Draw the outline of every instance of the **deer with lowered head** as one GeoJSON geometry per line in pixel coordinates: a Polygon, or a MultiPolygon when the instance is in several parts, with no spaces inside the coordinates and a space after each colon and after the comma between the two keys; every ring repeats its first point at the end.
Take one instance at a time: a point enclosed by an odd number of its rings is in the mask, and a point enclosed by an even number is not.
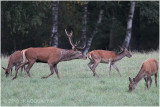
{"type": "Polygon", "coordinates": [[[109,64],[109,68],[108,75],[110,77],[111,66],[115,68],[115,70],[119,73],[120,77],[121,75],[118,68],[115,64],[115,62],[116,62],[120,60],[124,57],[126,56],[126,57],[130,58],[132,56],[128,50],[126,49],[128,48],[121,48],[122,51],[118,54],[115,54],[115,53],[111,51],[99,50],[94,50],[88,53],[87,56],[90,60],[90,62],[88,64],[89,68],[92,70],[93,74],[93,76],[97,75],[95,76],[100,77],[96,74],[95,69],[99,63],[107,63],[109,64]]]}
{"type": "Polygon", "coordinates": [[[140,68],[140,70],[135,78],[133,78],[133,81],[129,76],[129,82],[130,80],[129,87],[129,92],[133,91],[136,87],[139,81],[143,78],[144,78],[145,82],[145,87],[149,89],[150,88],[152,83],[152,78],[150,77],[154,75],[155,77],[155,83],[157,88],[157,79],[158,69],[158,65],[157,61],[153,58],[148,58],[150,59],[145,60],[142,64],[140,68]],[[149,88],[148,85],[148,80],[150,83],[149,88]]]}
{"type": "MultiPolygon", "coordinates": [[[[49,75],[41,77],[43,78],[47,78],[53,74],[54,72],[55,70],[58,79],[60,78],[58,73],[57,64],[62,61],[67,61],[75,59],[86,59],[86,57],[81,53],[83,52],[79,51],[86,47],[85,46],[83,47],[78,47],[78,44],[74,44],[72,40],[72,36],[73,32],[71,30],[71,34],[67,33],[66,29],[65,28],[65,32],[67,36],[72,47],[72,49],[70,50],[57,48],[55,47],[44,47],[32,48],[28,48],[22,52],[23,54],[23,62],[19,67],[24,66],[22,65],[28,64],[28,65],[25,70],[26,70],[27,73],[30,78],[30,72],[29,72],[31,67],[32,67],[35,62],[39,62],[48,63],[49,67],[50,67],[50,71],[51,73],[49,75]],[[54,68],[54,71],[53,70],[54,68]]],[[[15,73],[15,77],[13,78],[14,80],[17,76],[15,73]]],[[[18,69],[20,68],[16,68],[18,69]]]]}
{"type": "MultiPolygon", "coordinates": [[[[21,64],[23,60],[21,51],[15,51],[15,52],[11,54],[8,61],[8,65],[7,68],[3,67],[1,67],[5,70],[6,78],[9,74],[9,72],[12,76],[12,69],[15,65],[15,71],[17,69],[18,65],[20,65],[21,64]]],[[[21,69],[21,74],[23,70],[24,67],[25,69],[25,66],[22,66],[21,69]]]]}

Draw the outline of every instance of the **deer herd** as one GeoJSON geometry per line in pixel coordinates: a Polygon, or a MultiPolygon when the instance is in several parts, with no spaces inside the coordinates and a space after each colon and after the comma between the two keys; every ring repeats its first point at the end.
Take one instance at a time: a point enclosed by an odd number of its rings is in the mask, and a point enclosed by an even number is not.
{"type": "MultiPolygon", "coordinates": [[[[72,49],[70,50],[57,48],[55,47],[43,47],[33,48],[33,47],[25,49],[20,51],[16,51],[12,54],[10,55],[7,68],[2,67],[5,71],[6,78],[10,73],[12,76],[12,69],[15,65],[15,75],[12,79],[12,80],[16,79],[19,68],[21,68],[21,74],[24,68],[25,72],[26,71],[28,76],[30,77],[30,70],[34,63],[37,62],[48,63],[48,64],[50,68],[50,74],[46,75],[48,76],[44,76],[41,78],[47,78],[53,74],[55,70],[58,80],[60,78],[58,73],[57,64],[62,61],[67,61],[75,59],[87,59],[87,57],[90,61],[88,64],[88,66],[91,70],[93,72],[93,76],[100,77],[96,74],[95,69],[99,63],[105,63],[109,64],[108,70],[109,69],[108,73],[108,77],[110,77],[111,66],[112,67],[119,73],[120,77],[121,75],[118,68],[114,63],[120,60],[125,56],[129,58],[132,57],[132,56],[128,50],[126,49],[128,48],[121,48],[121,52],[119,54],[115,54],[115,53],[111,51],[101,50],[94,50],[90,52],[85,55],[82,54],[81,50],[85,48],[85,46],[81,47],[78,47],[78,43],[76,44],[73,43],[72,36],[73,33],[72,30],[70,34],[68,34],[65,28],[65,32],[67,36],[72,47],[72,49]],[[24,66],[27,65],[27,67],[24,66]]],[[[155,83],[157,88],[158,62],[153,58],[149,58],[143,62],[138,73],[136,77],[132,79],[129,76],[129,91],[133,91],[138,83],[143,77],[145,81],[145,87],[149,89],[151,87],[152,81],[151,76],[154,75],[155,75],[155,83]],[[148,80],[150,84],[148,88],[148,80]]]]}

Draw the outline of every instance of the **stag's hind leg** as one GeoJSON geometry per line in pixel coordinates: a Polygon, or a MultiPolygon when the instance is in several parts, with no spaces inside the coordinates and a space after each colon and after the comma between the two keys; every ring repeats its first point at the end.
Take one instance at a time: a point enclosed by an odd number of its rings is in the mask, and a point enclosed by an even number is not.
{"type": "MultiPolygon", "coordinates": [[[[30,77],[30,70],[33,65],[34,64],[36,60],[32,60],[28,62],[28,65],[26,69],[24,70],[26,71],[28,76],[30,77]]],[[[23,66],[24,66],[24,65],[23,64],[23,66]]]]}
{"type": "Polygon", "coordinates": [[[54,73],[53,68],[53,64],[49,64],[50,69],[51,73],[49,75],[41,77],[43,78],[41,79],[47,78],[53,74],[54,73]]]}
{"type": "Polygon", "coordinates": [[[60,79],[58,72],[57,65],[56,63],[53,67],[56,73],[58,79],[60,79]]]}
{"type": "Polygon", "coordinates": [[[113,63],[112,65],[119,74],[121,78],[121,75],[117,66],[113,63]]]}
{"type": "Polygon", "coordinates": [[[157,88],[157,72],[155,75],[155,82],[157,88]]]}
{"type": "Polygon", "coordinates": [[[95,61],[94,64],[91,69],[93,73],[93,76],[100,77],[96,74],[95,69],[96,68],[100,61],[95,61]]]}
{"type": "Polygon", "coordinates": [[[89,63],[88,62],[88,66],[92,71],[92,64],[94,64],[94,63],[91,59],[89,63]]]}

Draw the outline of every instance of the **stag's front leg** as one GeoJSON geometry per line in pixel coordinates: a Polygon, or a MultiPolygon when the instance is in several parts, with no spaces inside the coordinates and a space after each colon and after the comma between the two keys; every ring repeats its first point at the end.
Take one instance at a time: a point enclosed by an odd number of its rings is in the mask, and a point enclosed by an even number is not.
{"type": "Polygon", "coordinates": [[[58,79],[60,79],[58,72],[57,65],[56,63],[53,67],[56,73],[58,79]]]}
{"type": "Polygon", "coordinates": [[[53,70],[53,64],[49,64],[50,69],[51,73],[49,75],[41,77],[43,78],[41,79],[47,78],[53,74],[54,73],[53,70]]]}
{"type": "Polygon", "coordinates": [[[121,78],[121,75],[117,66],[113,63],[112,65],[119,74],[121,78]]]}

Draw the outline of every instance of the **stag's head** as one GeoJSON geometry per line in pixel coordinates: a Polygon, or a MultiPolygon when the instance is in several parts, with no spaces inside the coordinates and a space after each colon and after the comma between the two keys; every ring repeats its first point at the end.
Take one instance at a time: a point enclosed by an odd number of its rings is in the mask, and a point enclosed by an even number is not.
{"type": "Polygon", "coordinates": [[[1,67],[5,70],[5,74],[7,78],[9,74],[9,69],[7,68],[1,67]]]}
{"type": "Polygon", "coordinates": [[[131,92],[135,89],[136,85],[135,80],[133,77],[133,81],[129,76],[129,82],[130,80],[129,87],[129,92],[131,92]]]}
{"type": "Polygon", "coordinates": [[[65,32],[67,36],[72,47],[73,52],[71,53],[73,53],[71,57],[73,57],[75,59],[87,59],[86,55],[84,55],[83,56],[82,51],[86,46],[85,44],[83,47],[78,47],[78,46],[80,42],[80,41],[75,44],[76,43],[73,43],[72,37],[73,33],[72,30],[69,34],[66,30],[65,28],[65,32]]]}

